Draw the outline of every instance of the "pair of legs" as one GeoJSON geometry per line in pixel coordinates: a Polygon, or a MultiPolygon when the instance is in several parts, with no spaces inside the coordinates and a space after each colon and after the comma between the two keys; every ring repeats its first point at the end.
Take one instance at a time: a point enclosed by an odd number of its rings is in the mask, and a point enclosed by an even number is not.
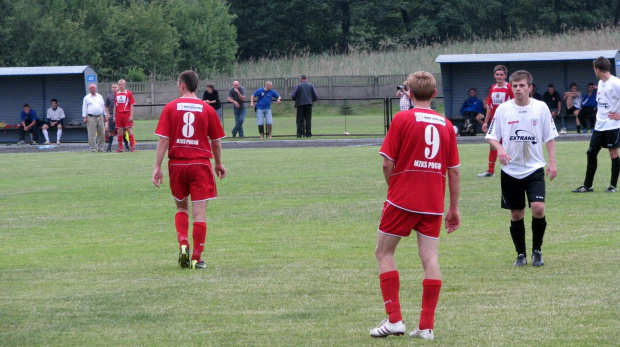
{"type": "Polygon", "coordinates": [[[244,137],[244,134],[243,125],[246,115],[246,108],[234,108],[233,106],[233,110],[235,119],[235,125],[232,131],[233,139],[238,133],[239,137],[244,137]]]}
{"type": "Polygon", "coordinates": [[[612,160],[610,186],[617,188],[618,178],[620,174],[620,161],[618,149],[620,145],[620,132],[617,128],[616,130],[604,131],[594,131],[590,142],[590,146],[587,152],[587,165],[586,174],[584,182],[584,187],[588,188],[592,188],[594,179],[597,169],[598,162],[597,159],[599,153],[603,145],[607,147],[609,151],[611,162],[612,160]],[[614,141],[614,135],[616,138],[614,141]]]}
{"type": "Polygon", "coordinates": [[[62,121],[57,121],[59,122],[54,122],[55,124],[53,127],[51,123],[47,123],[42,126],[42,132],[46,140],[46,143],[49,144],[50,140],[49,141],[49,136],[48,129],[56,127],[57,129],[57,142],[59,145],[62,134],[62,121]]]}
{"type": "MultiPolygon", "coordinates": [[[[494,175],[495,165],[497,160],[498,154],[496,149],[492,146],[491,145],[489,149],[488,160],[488,168],[486,172],[479,174],[478,173],[478,177],[493,177],[494,175]]],[[[501,139],[500,141],[500,145],[502,143],[501,139]]]]}
{"type": "Polygon", "coordinates": [[[105,142],[104,117],[102,116],[93,116],[87,115],[87,129],[89,141],[89,146],[91,151],[103,151],[104,146],[105,142]]]}
{"type": "Polygon", "coordinates": [[[577,133],[581,133],[581,120],[579,116],[581,109],[579,109],[575,107],[571,107],[567,109],[567,116],[575,116],[576,126],[577,133]]]}
{"type": "MultiPolygon", "coordinates": [[[[208,201],[204,200],[205,201],[196,201],[192,202],[192,210],[193,228],[192,232],[193,244],[193,249],[191,257],[191,261],[197,263],[201,263],[201,255],[203,251],[206,238],[206,210],[208,201]]],[[[175,215],[175,226],[177,233],[177,238],[180,248],[184,247],[189,251],[189,197],[184,198],[186,199],[180,201],[176,200],[177,213],[175,215]]],[[[183,267],[189,267],[189,263],[182,264],[180,259],[180,265],[183,267]]]]}
{"type": "Polygon", "coordinates": [[[593,107],[589,106],[584,106],[578,114],[577,116],[581,124],[583,125],[584,129],[590,128],[593,130],[595,125],[596,119],[596,115],[597,109],[593,107]]]}
{"type": "Polygon", "coordinates": [[[256,119],[261,139],[265,137],[265,123],[267,126],[267,131],[266,135],[268,138],[272,138],[272,129],[273,119],[271,109],[256,109],[256,119]]]}
{"type": "Polygon", "coordinates": [[[297,136],[298,138],[303,136],[308,137],[312,136],[311,126],[312,112],[312,103],[307,105],[303,105],[297,106],[296,116],[297,136]]]}
{"type": "MultiPolygon", "coordinates": [[[[19,130],[20,142],[25,140],[25,134],[26,132],[30,132],[31,136],[30,134],[33,143],[38,143],[39,141],[38,135],[39,131],[37,124],[36,123],[28,130],[24,130],[23,126],[19,125],[19,130]]],[[[28,122],[25,126],[29,126],[32,122],[28,122]]]]}

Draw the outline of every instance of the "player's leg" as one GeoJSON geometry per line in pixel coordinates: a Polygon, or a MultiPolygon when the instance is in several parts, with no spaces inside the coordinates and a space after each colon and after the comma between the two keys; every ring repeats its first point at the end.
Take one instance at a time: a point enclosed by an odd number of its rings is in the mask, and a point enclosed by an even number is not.
{"type": "MultiPolygon", "coordinates": [[[[609,150],[611,161],[611,174],[610,185],[605,192],[616,192],[618,185],[618,180],[620,173],[620,159],[619,154],[617,146],[616,148],[609,148],[609,150]]],[[[620,138],[615,145],[620,147],[620,138]]],[[[620,132],[617,129],[616,132],[620,132]]]]}
{"type": "Polygon", "coordinates": [[[57,144],[60,144],[63,130],[63,120],[60,120],[57,124],[57,144]]]}
{"type": "Polygon", "coordinates": [[[514,264],[516,266],[523,266],[527,264],[526,256],[525,227],[524,223],[525,193],[524,181],[511,176],[502,171],[501,174],[501,208],[511,210],[511,217],[510,234],[517,253],[517,259],[514,264]]]}
{"type": "MultiPolygon", "coordinates": [[[[418,327],[410,333],[411,337],[431,340],[435,338],[433,334],[435,313],[442,284],[440,270],[438,260],[438,239],[418,233],[417,237],[419,252],[419,256],[421,260],[424,272],[422,299],[420,317],[418,327]]],[[[438,227],[441,228],[441,215],[439,219],[438,227]]]]}
{"type": "Polygon", "coordinates": [[[178,262],[180,266],[185,268],[190,266],[190,248],[188,239],[189,225],[189,196],[184,199],[179,201],[175,199],[177,210],[175,217],[175,226],[177,233],[177,238],[179,245],[179,257],[178,262]]]}
{"type": "Polygon", "coordinates": [[[604,132],[599,131],[595,131],[592,135],[589,148],[587,151],[587,163],[586,176],[584,182],[584,187],[589,188],[593,188],[593,182],[597,169],[598,164],[597,157],[601,149],[601,144],[604,136],[604,132]]]}
{"type": "Polygon", "coordinates": [[[205,201],[192,201],[193,228],[192,232],[193,240],[193,250],[191,258],[192,263],[191,267],[197,269],[206,268],[205,263],[200,259],[205,246],[207,230],[206,217],[206,210],[208,201],[204,200],[205,201]]]}
{"type": "Polygon", "coordinates": [[[46,123],[42,126],[42,132],[45,138],[45,143],[43,144],[50,144],[48,131],[49,127],[49,125],[50,124],[46,123]]]}
{"type": "Polygon", "coordinates": [[[576,121],[576,125],[577,133],[581,133],[581,121],[579,115],[581,110],[573,107],[573,113],[572,113],[575,117],[576,121]]]}
{"type": "Polygon", "coordinates": [[[123,146],[124,138],[125,128],[119,126],[118,121],[117,124],[117,136],[118,148],[117,152],[122,152],[123,150],[123,146]]]}
{"type": "Polygon", "coordinates": [[[547,225],[545,213],[545,200],[546,192],[544,174],[544,169],[541,168],[537,170],[529,176],[523,179],[526,183],[526,192],[532,213],[532,220],[531,224],[532,232],[532,266],[541,266],[545,264],[542,257],[541,249],[547,225]]]}
{"type": "Polygon", "coordinates": [[[129,142],[125,142],[125,144],[129,147],[131,152],[135,152],[135,145],[136,143],[135,138],[133,134],[133,122],[129,122],[126,128],[125,128],[129,138],[124,140],[129,142]]]}

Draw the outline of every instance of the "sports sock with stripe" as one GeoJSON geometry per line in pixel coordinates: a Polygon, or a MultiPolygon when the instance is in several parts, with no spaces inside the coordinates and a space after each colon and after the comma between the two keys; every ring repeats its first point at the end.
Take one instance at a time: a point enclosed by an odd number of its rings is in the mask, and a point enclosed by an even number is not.
{"type": "Polygon", "coordinates": [[[399,294],[400,284],[398,271],[390,271],[379,274],[381,290],[385,306],[386,313],[389,315],[389,322],[394,323],[398,322],[402,320],[401,309],[399,301],[399,294]]]}
{"type": "Polygon", "coordinates": [[[188,214],[185,212],[177,212],[175,216],[175,225],[177,233],[177,237],[179,245],[184,245],[189,246],[188,238],[189,220],[188,214]]]}
{"type": "Polygon", "coordinates": [[[434,324],[435,312],[441,288],[442,281],[437,279],[424,279],[423,283],[422,306],[418,328],[419,330],[434,329],[434,324]]]}
{"type": "Polygon", "coordinates": [[[488,160],[489,160],[488,165],[488,172],[494,174],[495,164],[497,160],[498,155],[497,150],[490,150],[488,160]]]}
{"type": "Polygon", "coordinates": [[[206,222],[193,222],[193,245],[192,260],[197,260],[198,262],[201,258],[201,254],[203,253],[206,236],[207,230],[207,226],[206,222]]]}

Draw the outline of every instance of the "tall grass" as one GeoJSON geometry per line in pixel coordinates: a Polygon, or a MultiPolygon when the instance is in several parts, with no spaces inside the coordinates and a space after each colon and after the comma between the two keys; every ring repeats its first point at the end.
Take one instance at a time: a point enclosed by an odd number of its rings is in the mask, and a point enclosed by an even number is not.
{"type": "MultiPolygon", "coordinates": [[[[515,38],[506,38],[500,37],[483,39],[473,38],[469,41],[456,41],[445,44],[435,44],[427,46],[419,46],[402,49],[370,52],[365,50],[354,50],[349,54],[328,54],[320,55],[310,54],[292,55],[281,58],[268,57],[257,60],[234,63],[232,76],[240,78],[293,77],[302,74],[317,76],[360,75],[381,75],[404,74],[419,70],[439,73],[439,65],[435,63],[436,57],[441,54],[507,53],[538,52],[551,52],[620,49],[620,27],[605,27],[594,30],[578,31],[570,31],[560,34],[550,35],[522,33],[515,38]]],[[[214,78],[223,78],[232,77],[221,75],[214,78]]]]}

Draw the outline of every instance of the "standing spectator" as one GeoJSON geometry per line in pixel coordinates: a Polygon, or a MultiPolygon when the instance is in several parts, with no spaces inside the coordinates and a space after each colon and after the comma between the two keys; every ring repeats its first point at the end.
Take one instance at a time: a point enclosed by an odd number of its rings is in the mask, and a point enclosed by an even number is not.
{"type": "Polygon", "coordinates": [[[313,85],[307,81],[306,75],[300,75],[300,83],[295,88],[290,97],[295,101],[295,106],[297,110],[296,118],[297,132],[297,139],[303,136],[308,137],[312,136],[311,128],[312,112],[313,103],[319,98],[313,85]]]}
{"type": "Polygon", "coordinates": [[[529,97],[531,91],[532,77],[529,72],[521,70],[511,74],[510,81],[516,98],[499,106],[494,120],[486,137],[489,143],[498,150],[498,157],[501,164],[501,208],[512,210],[510,232],[517,254],[517,258],[514,266],[527,266],[524,216],[526,195],[532,212],[532,266],[544,266],[541,250],[547,223],[545,216],[545,168],[546,163],[542,143],[546,146],[549,162],[546,173],[552,181],[557,175],[554,138],[559,136],[549,110],[544,103],[529,97]]]}
{"type": "Polygon", "coordinates": [[[592,83],[588,83],[588,92],[586,96],[582,98],[582,103],[581,112],[579,113],[579,117],[580,121],[584,128],[584,133],[587,133],[588,129],[588,123],[592,133],[594,130],[596,119],[597,107],[596,92],[597,86],[592,83]]]}
{"type": "Polygon", "coordinates": [[[436,95],[436,81],[431,73],[419,71],[409,76],[408,80],[416,107],[412,110],[397,112],[380,150],[383,160],[383,172],[388,188],[377,236],[376,257],[378,262],[380,286],[388,318],[370,332],[371,337],[384,337],[390,335],[403,335],[406,329],[402,317],[399,299],[400,281],[394,258],[397,245],[401,239],[410,235],[413,229],[417,232],[418,253],[424,270],[420,319],[417,328],[410,333],[410,337],[433,340],[434,317],[442,283],[438,260],[438,244],[444,210],[444,198],[447,172],[449,184],[450,199],[449,208],[445,218],[445,226],[449,234],[460,226],[460,217],[458,207],[460,187],[459,159],[456,136],[451,122],[443,116],[431,110],[431,101],[436,95]]]}
{"type": "Polygon", "coordinates": [[[235,125],[232,131],[233,139],[239,133],[239,137],[243,138],[244,136],[243,124],[246,116],[246,108],[244,104],[245,98],[245,89],[240,85],[239,81],[233,81],[233,87],[229,90],[227,100],[233,104],[233,109],[235,120],[235,125]]]}
{"type": "Polygon", "coordinates": [[[254,108],[254,97],[257,97],[256,110],[256,119],[261,139],[264,137],[264,121],[267,126],[267,134],[268,138],[272,138],[272,131],[273,119],[271,109],[271,103],[273,97],[277,99],[277,104],[281,104],[281,98],[279,94],[272,89],[272,81],[267,81],[264,88],[259,88],[251,97],[250,106],[254,108]]]}
{"type": "Polygon", "coordinates": [[[221,123],[223,123],[223,110],[219,98],[219,92],[215,88],[214,83],[208,83],[205,91],[203,94],[202,100],[208,104],[213,107],[216,112],[221,123]]]}
{"type": "Polygon", "coordinates": [[[135,140],[132,129],[133,125],[134,109],[135,101],[132,92],[126,89],[126,81],[122,79],[118,81],[118,91],[115,95],[115,101],[114,105],[115,111],[115,120],[117,132],[118,145],[119,147],[117,152],[123,152],[123,141],[126,130],[129,135],[130,152],[135,152],[135,140]]]}
{"type": "Polygon", "coordinates": [[[413,105],[411,101],[409,88],[408,86],[408,82],[404,81],[402,85],[403,86],[398,86],[397,89],[396,97],[401,99],[399,101],[400,111],[404,111],[413,108],[413,105]]]}
{"type": "MultiPolygon", "coordinates": [[[[554,121],[555,121],[558,115],[560,115],[562,107],[561,98],[560,94],[555,90],[554,84],[549,84],[547,90],[543,95],[542,99],[547,105],[550,111],[554,121]]],[[[562,117],[562,127],[559,133],[561,134],[565,134],[566,130],[564,126],[564,120],[562,117]]]]}
{"type": "MultiPolygon", "coordinates": [[[[494,77],[497,83],[491,86],[488,96],[486,117],[482,126],[482,131],[487,133],[488,126],[492,121],[498,106],[515,97],[514,96],[510,84],[506,82],[507,74],[507,68],[502,65],[497,65],[494,69],[494,77]]],[[[494,171],[497,158],[497,151],[492,145],[490,147],[488,158],[488,169],[486,172],[476,175],[479,177],[495,177],[494,171]]]]}
{"type": "Polygon", "coordinates": [[[462,117],[475,127],[475,122],[473,121],[478,121],[480,124],[480,120],[483,116],[483,104],[481,100],[477,98],[477,92],[475,88],[469,88],[469,98],[464,101],[460,110],[460,113],[462,117]]]}
{"type": "Polygon", "coordinates": [[[576,129],[577,133],[581,133],[581,125],[579,115],[582,105],[582,95],[578,88],[576,83],[572,82],[569,87],[569,91],[565,92],[563,97],[566,102],[566,115],[574,115],[576,119],[576,129]]]}
{"type": "Polygon", "coordinates": [[[532,91],[530,97],[537,100],[542,101],[542,95],[537,92],[536,91],[536,87],[535,83],[532,83],[532,91]]]}
{"type": "Polygon", "coordinates": [[[60,145],[60,140],[62,135],[62,131],[63,121],[65,117],[64,110],[60,107],[58,107],[57,99],[53,98],[55,99],[51,99],[51,107],[47,111],[45,123],[42,127],[42,132],[46,140],[44,144],[49,145],[50,143],[49,138],[48,129],[53,128],[57,128],[57,145],[60,145]]]}
{"type": "Polygon", "coordinates": [[[38,125],[37,127],[38,119],[35,111],[30,108],[29,104],[25,103],[23,106],[23,110],[20,114],[20,120],[19,131],[20,141],[16,144],[21,145],[25,144],[25,133],[30,131],[32,143],[30,144],[34,145],[38,144],[38,125]]]}
{"type": "Polygon", "coordinates": [[[620,79],[610,73],[611,64],[607,58],[599,57],[593,63],[596,76],[600,79],[598,83],[598,90],[596,95],[598,103],[598,108],[596,118],[596,124],[591,137],[589,148],[587,152],[587,166],[585,179],[583,185],[571,192],[580,193],[593,192],[593,182],[597,167],[597,157],[599,152],[602,147],[608,148],[611,160],[611,173],[610,186],[604,191],[611,193],[617,192],[617,185],[620,172],[620,160],[618,150],[620,146],[620,79]]]}
{"type": "Polygon", "coordinates": [[[226,136],[215,111],[204,102],[197,98],[195,93],[199,79],[195,72],[188,70],[180,74],[178,80],[178,92],[180,97],[165,106],[160,117],[155,133],[159,138],[156,154],[156,160],[152,181],[157,188],[163,181],[163,174],[161,168],[165,153],[168,152],[168,168],[170,179],[170,188],[176,204],[175,224],[180,251],[178,261],[182,268],[205,269],[206,265],[201,258],[207,233],[206,215],[207,201],[217,197],[217,193],[214,174],[222,180],[226,175],[226,170],[221,161],[221,146],[220,139],[226,136]],[[188,239],[189,227],[189,201],[190,195],[192,203],[193,231],[193,250],[190,262],[190,248],[188,239]],[[211,166],[211,158],[214,158],[214,167],[211,166]]]}
{"type": "Polygon", "coordinates": [[[103,97],[97,93],[97,86],[94,84],[89,84],[89,94],[86,95],[83,100],[82,113],[83,120],[87,127],[90,151],[94,152],[98,151],[103,152],[105,141],[104,119],[105,115],[105,103],[103,97]]]}
{"type": "MultiPolygon", "coordinates": [[[[114,110],[115,94],[119,91],[118,83],[112,83],[112,92],[106,97],[105,102],[105,106],[106,114],[108,117],[107,127],[108,135],[107,140],[108,146],[106,151],[111,153],[111,147],[114,139],[114,135],[117,134],[115,121],[114,118],[114,110]]],[[[129,144],[126,138],[123,135],[123,140],[126,148],[130,148],[129,144]]]]}

